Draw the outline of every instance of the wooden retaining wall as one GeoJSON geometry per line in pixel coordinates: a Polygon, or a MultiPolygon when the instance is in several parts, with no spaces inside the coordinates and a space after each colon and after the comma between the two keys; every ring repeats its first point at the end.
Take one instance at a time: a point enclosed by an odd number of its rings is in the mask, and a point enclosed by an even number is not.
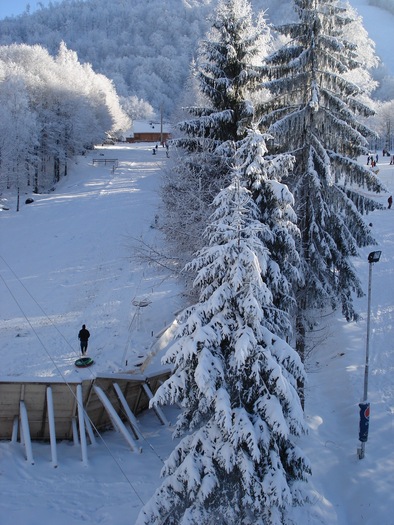
{"type": "MultiPolygon", "coordinates": [[[[78,413],[77,388],[80,384],[82,391],[82,400],[84,411],[93,429],[100,431],[114,427],[114,417],[110,415],[113,410],[123,422],[127,420],[127,406],[134,417],[148,408],[151,395],[155,393],[158,388],[170,375],[169,370],[157,374],[149,376],[141,376],[126,374],[99,375],[93,379],[67,383],[45,378],[34,380],[25,381],[10,379],[0,379],[0,440],[23,440],[21,420],[23,415],[27,413],[28,428],[31,440],[49,441],[51,437],[50,426],[50,414],[53,414],[56,440],[68,440],[75,439],[75,429],[79,426],[78,413]],[[99,395],[102,390],[112,406],[110,413],[105,407],[99,395]],[[126,407],[122,405],[122,394],[127,403],[126,407]],[[50,403],[53,407],[48,407],[48,398],[50,403]],[[48,388],[52,394],[48,397],[48,388]]],[[[162,423],[164,418],[158,412],[158,416],[162,423]]]]}

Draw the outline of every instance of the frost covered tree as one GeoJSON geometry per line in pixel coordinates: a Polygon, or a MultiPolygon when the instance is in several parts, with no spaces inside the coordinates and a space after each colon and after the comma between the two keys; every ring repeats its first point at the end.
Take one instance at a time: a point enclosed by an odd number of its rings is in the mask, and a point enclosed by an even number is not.
{"type": "Polygon", "coordinates": [[[39,46],[13,45],[0,47],[0,99],[1,103],[0,176],[0,192],[4,187],[14,188],[18,191],[32,191],[37,192],[50,187],[63,175],[67,175],[67,166],[70,159],[103,140],[107,133],[116,133],[119,128],[126,129],[130,122],[121,109],[117,95],[110,80],[93,72],[91,65],[79,63],[77,55],[62,43],[56,58],[51,57],[47,51],[39,46]]]}
{"type": "Polygon", "coordinates": [[[214,202],[214,213],[205,233],[208,245],[200,251],[190,265],[197,275],[195,285],[200,291],[199,302],[183,311],[178,321],[177,333],[164,358],[164,362],[173,365],[173,375],[158,389],[152,404],[178,403],[182,411],[177,421],[175,434],[183,437],[165,463],[162,472],[164,479],[156,493],[140,512],[136,525],[280,525],[288,523],[286,517],[290,507],[302,504],[305,498],[305,484],[310,472],[309,462],[297,444],[297,437],[305,431],[303,413],[297,391],[297,382],[304,379],[303,366],[298,354],[272,330],[276,328],[272,295],[265,281],[271,263],[270,254],[262,239],[270,235],[269,226],[259,220],[260,213],[249,192],[240,182],[241,171],[235,167],[233,183],[219,193],[214,202]]]}
{"type": "Polygon", "coordinates": [[[292,333],[292,324],[289,320],[289,316],[293,316],[296,309],[295,288],[303,283],[303,279],[300,269],[300,260],[297,247],[300,239],[300,233],[296,225],[297,218],[293,208],[294,204],[293,196],[286,185],[281,181],[286,179],[293,168],[294,157],[284,154],[269,156],[266,143],[273,138],[268,135],[263,135],[256,129],[249,129],[245,138],[237,143],[236,161],[246,186],[251,192],[253,199],[259,210],[260,221],[267,226],[261,233],[262,239],[271,254],[265,275],[265,281],[273,296],[273,304],[276,308],[267,312],[267,316],[275,320],[276,327],[275,331],[290,341],[292,333]]]}
{"type": "Polygon", "coordinates": [[[344,13],[346,16],[346,22],[342,29],[342,37],[351,44],[356,46],[358,67],[349,68],[348,72],[344,72],[344,77],[352,83],[357,85],[359,89],[359,96],[369,106],[374,103],[369,98],[375,93],[379,83],[371,77],[371,70],[376,77],[376,71],[380,63],[380,61],[376,54],[375,48],[375,44],[368,35],[363,23],[363,19],[349,3],[348,1],[344,1],[343,5],[344,13]]]}
{"type": "Polygon", "coordinates": [[[131,120],[147,120],[155,118],[155,113],[153,108],[147,101],[139,99],[135,96],[131,96],[129,97],[120,97],[120,101],[122,108],[126,113],[131,120]]]}
{"type": "Polygon", "coordinates": [[[390,100],[392,101],[384,102],[375,105],[376,113],[373,118],[374,122],[374,129],[376,129],[382,141],[382,146],[387,152],[392,154],[394,143],[394,100],[390,100]]]}
{"type": "Polygon", "coordinates": [[[17,65],[13,64],[12,74],[0,64],[0,78],[4,80],[1,82],[0,97],[1,114],[0,125],[0,180],[2,188],[16,188],[17,202],[16,209],[19,210],[19,194],[32,184],[28,168],[29,164],[34,161],[33,151],[36,143],[37,129],[36,115],[30,111],[29,99],[26,94],[25,80],[23,73],[17,65]]]}
{"type": "Polygon", "coordinates": [[[172,170],[168,175],[163,190],[163,199],[166,205],[165,228],[170,239],[175,239],[182,252],[187,256],[201,246],[202,233],[209,217],[208,206],[220,189],[228,185],[229,175],[237,141],[244,137],[246,128],[250,126],[254,113],[252,101],[254,92],[258,91],[262,81],[259,55],[267,48],[269,40],[269,30],[263,18],[254,19],[248,0],[220,0],[213,17],[211,30],[200,45],[194,71],[197,82],[197,104],[186,108],[188,118],[178,123],[179,135],[171,144],[178,150],[170,155],[175,159],[172,170]]]}
{"type": "Polygon", "coordinates": [[[51,2],[44,8],[35,10],[31,14],[0,20],[0,45],[7,45],[14,42],[31,45],[38,44],[47,49],[51,55],[55,56],[60,43],[63,39],[78,55],[82,63],[91,64],[94,70],[114,80],[117,92],[124,97],[135,96],[150,103],[156,111],[162,106],[166,116],[171,114],[182,91],[191,57],[195,50],[198,41],[208,29],[207,14],[212,9],[211,4],[214,0],[136,0],[132,2],[125,0],[76,0],[51,2]]]}
{"type": "Polygon", "coordinates": [[[345,38],[345,28],[352,20],[348,10],[336,0],[293,0],[299,20],[276,28],[281,34],[288,36],[288,41],[267,59],[270,80],[266,85],[272,95],[271,100],[262,107],[261,125],[275,137],[279,151],[287,151],[296,158],[294,170],[287,181],[295,199],[295,205],[301,237],[300,253],[303,273],[307,278],[297,292],[298,309],[298,349],[303,355],[305,329],[314,322],[307,315],[309,311],[320,308],[341,306],[346,320],[356,318],[352,298],[354,293],[359,296],[364,292],[350,257],[358,255],[358,248],[375,242],[361,214],[377,208],[376,202],[366,196],[365,188],[370,192],[381,192],[383,187],[373,172],[357,162],[357,157],[367,152],[370,131],[360,120],[373,112],[361,100],[362,90],[346,76],[351,70],[357,70],[360,64],[356,45],[345,38]]]}

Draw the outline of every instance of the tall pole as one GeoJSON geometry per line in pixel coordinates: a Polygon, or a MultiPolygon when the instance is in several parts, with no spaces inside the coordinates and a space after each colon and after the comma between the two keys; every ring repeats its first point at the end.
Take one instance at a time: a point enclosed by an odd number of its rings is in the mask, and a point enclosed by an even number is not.
{"type": "Polygon", "coordinates": [[[368,389],[369,367],[369,358],[370,336],[370,328],[371,306],[371,294],[372,272],[372,262],[370,262],[369,265],[368,293],[367,320],[367,325],[366,348],[366,354],[364,376],[364,386],[363,401],[366,402],[368,398],[368,389]]]}
{"type": "Polygon", "coordinates": [[[360,417],[359,438],[361,445],[357,450],[359,459],[363,459],[365,456],[365,444],[368,438],[370,409],[370,404],[368,401],[368,391],[369,369],[370,334],[371,306],[372,271],[372,266],[374,262],[378,262],[382,251],[377,251],[375,252],[371,252],[368,257],[369,266],[368,289],[367,323],[366,347],[364,377],[364,388],[362,401],[359,405],[360,411],[360,417]]]}
{"type": "Polygon", "coordinates": [[[160,110],[160,144],[163,145],[163,108],[161,105],[160,110]]]}

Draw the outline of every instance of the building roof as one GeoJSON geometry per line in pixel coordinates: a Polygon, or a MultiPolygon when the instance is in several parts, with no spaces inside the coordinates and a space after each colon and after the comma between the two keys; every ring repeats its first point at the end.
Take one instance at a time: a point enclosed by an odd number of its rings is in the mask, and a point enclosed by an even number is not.
{"type": "Polygon", "coordinates": [[[171,127],[169,123],[163,122],[161,130],[161,122],[156,120],[147,120],[149,121],[141,120],[133,120],[132,127],[128,132],[126,136],[134,136],[134,133],[150,133],[154,132],[159,133],[162,131],[164,133],[171,133],[171,127]]]}

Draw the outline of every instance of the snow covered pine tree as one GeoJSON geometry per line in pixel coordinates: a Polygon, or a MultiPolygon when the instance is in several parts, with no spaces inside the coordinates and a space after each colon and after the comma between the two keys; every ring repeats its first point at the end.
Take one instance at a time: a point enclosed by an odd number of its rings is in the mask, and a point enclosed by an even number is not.
{"type": "Polygon", "coordinates": [[[384,188],[374,173],[357,162],[357,157],[367,152],[369,131],[358,119],[358,115],[365,116],[371,115],[372,111],[360,101],[361,90],[346,78],[346,74],[359,66],[356,46],[344,38],[344,27],[353,20],[337,0],[293,0],[300,20],[275,28],[281,33],[290,37],[286,44],[267,59],[270,80],[266,85],[273,95],[272,99],[261,107],[261,127],[269,130],[279,143],[279,151],[292,153],[296,159],[294,171],[287,182],[295,198],[295,208],[302,237],[300,252],[303,274],[309,276],[304,285],[298,288],[297,345],[300,355],[304,357],[306,329],[314,324],[313,313],[318,309],[341,306],[344,316],[349,320],[357,317],[353,307],[352,294],[362,295],[361,285],[350,257],[358,255],[358,247],[374,243],[370,230],[361,215],[380,206],[363,192],[364,187],[373,192],[381,192],[384,188]]]}
{"type": "Polygon", "coordinates": [[[135,525],[286,525],[289,508],[305,501],[305,484],[310,472],[309,462],[296,443],[296,437],[305,431],[304,418],[297,390],[297,382],[304,379],[304,369],[298,354],[266,325],[276,328],[276,317],[266,318],[274,309],[271,293],[263,279],[271,263],[269,252],[261,239],[269,234],[269,227],[259,222],[260,213],[249,192],[241,183],[238,169],[234,168],[234,182],[218,195],[214,202],[215,210],[205,236],[209,243],[189,265],[197,274],[195,285],[200,291],[199,302],[188,308],[181,314],[176,335],[163,360],[173,366],[173,375],[158,389],[152,404],[178,403],[182,408],[174,433],[182,439],[165,463],[162,473],[164,482],[140,513],[135,525]]]}
{"type": "Polygon", "coordinates": [[[295,289],[303,284],[303,279],[299,270],[300,260],[297,249],[301,236],[296,224],[297,218],[293,208],[294,202],[293,196],[286,185],[281,182],[293,167],[294,157],[284,154],[267,156],[266,140],[272,140],[271,136],[261,134],[258,129],[250,129],[244,139],[238,141],[236,157],[240,172],[247,188],[251,191],[253,199],[257,205],[260,213],[259,219],[266,227],[260,233],[261,239],[269,251],[270,256],[264,278],[266,284],[272,295],[272,301],[275,309],[270,305],[265,317],[271,324],[265,324],[268,328],[287,340],[291,341],[293,333],[291,320],[296,311],[295,289]]]}
{"type": "Polygon", "coordinates": [[[243,138],[254,116],[253,99],[260,90],[263,81],[260,55],[267,55],[270,41],[269,29],[263,17],[254,18],[248,0],[222,0],[218,4],[213,17],[211,30],[200,45],[194,73],[197,81],[197,92],[194,96],[195,104],[184,109],[190,117],[178,123],[180,135],[172,141],[172,146],[178,150],[172,156],[171,171],[167,174],[162,193],[166,209],[163,219],[169,242],[175,239],[177,252],[185,255],[184,263],[190,260],[194,252],[202,246],[202,235],[209,219],[209,205],[221,189],[230,183],[230,171],[237,141],[243,138]]]}

